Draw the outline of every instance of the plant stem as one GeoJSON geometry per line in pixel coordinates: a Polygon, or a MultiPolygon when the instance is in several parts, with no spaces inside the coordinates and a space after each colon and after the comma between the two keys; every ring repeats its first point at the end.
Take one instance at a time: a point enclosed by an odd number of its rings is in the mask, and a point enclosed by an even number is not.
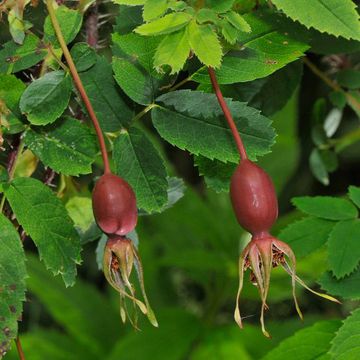
{"type": "Polygon", "coordinates": [[[302,60],[314,74],[318,76],[325,83],[331,88],[335,91],[341,92],[344,94],[348,101],[354,107],[359,111],[360,111],[360,104],[357,100],[357,99],[347,92],[345,90],[329,77],[322,71],[313,63],[306,57],[305,56],[302,60]]]}
{"type": "Polygon", "coordinates": [[[191,76],[189,76],[173,86],[169,89],[169,93],[170,91],[174,91],[176,90],[180,87],[182,86],[189,81],[191,81],[191,76]]]}
{"type": "MultiPolygon", "coordinates": [[[[10,158],[8,166],[9,182],[13,179],[18,161],[20,156],[21,155],[24,148],[24,142],[22,138],[21,138],[17,148],[14,152],[10,154],[10,158]]],[[[0,205],[0,213],[2,213],[4,206],[6,198],[5,193],[4,193],[1,200],[0,205]]]]}
{"type": "Polygon", "coordinates": [[[78,90],[94,126],[98,139],[103,160],[104,166],[104,173],[111,173],[107,151],[103,134],[94,110],[86,92],[83,85],[65,41],[58,21],[56,17],[54,9],[52,4],[52,0],[46,0],[47,9],[57,37],[69,67],[70,72],[73,78],[75,84],[78,90]]]}
{"type": "Polygon", "coordinates": [[[23,351],[19,336],[17,336],[17,338],[15,340],[16,345],[19,357],[20,360],[26,360],[25,355],[23,351]]]}
{"type": "Polygon", "coordinates": [[[231,130],[234,139],[240,155],[241,160],[246,160],[248,157],[242,140],[232,116],[230,110],[227,105],[217,81],[215,72],[213,68],[209,67],[208,70],[212,85],[217,97],[219,103],[223,111],[225,117],[231,130]]]}
{"type": "Polygon", "coordinates": [[[131,122],[134,122],[140,119],[141,118],[149,111],[153,108],[157,106],[157,105],[153,103],[154,104],[151,104],[146,107],[140,112],[136,114],[133,118],[131,122]]]}
{"type": "Polygon", "coordinates": [[[338,139],[334,139],[335,150],[336,154],[341,152],[346,148],[350,146],[355,143],[360,141],[360,129],[358,128],[348,133],[342,137],[338,139]]]}

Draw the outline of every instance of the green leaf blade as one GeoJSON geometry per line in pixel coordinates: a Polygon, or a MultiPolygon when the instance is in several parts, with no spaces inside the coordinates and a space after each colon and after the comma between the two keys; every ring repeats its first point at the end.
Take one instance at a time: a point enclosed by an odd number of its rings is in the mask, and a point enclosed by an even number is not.
{"type": "Polygon", "coordinates": [[[312,27],[321,32],[326,32],[332,35],[344,37],[346,39],[351,39],[360,40],[360,27],[359,16],[356,10],[356,6],[352,0],[313,0],[310,5],[302,0],[294,0],[290,1],[284,0],[274,0],[273,4],[293,20],[297,20],[308,28],[312,27]]]}
{"type": "Polygon", "coordinates": [[[148,22],[157,18],[163,15],[167,9],[168,5],[168,0],[147,0],[144,5],[143,12],[143,17],[144,21],[148,22]]]}
{"type": "Polygon", "coordinates": [[[11,341],[16,338],[18,330],[18,320],[21,316],[23,306],[22,304],[25,299],[25,292],[26,288],[25,281],[27,274],[25,266],[25,256],[20,237],[10,221],[4,215],[0,214],[0,226],[1,230],[0,237],[0,288],[0,320],[1,324],[0,339],[0,358],[7,352],[11,345],[11,341]]]}
{"type": "Polygon", "coordinates": [[[87,126],[80,123],[80,121],[66,116],[62,121],[53,126],[49,126],[43,129],[29,130],[24,137],[25,143],[34,154],[41,159],[45,166],[48,166],[54,170],[65,175],[77,176],[90,173],[92,170],[91,164],[95,161],[95,156],[98,150],[97,145],[96,138],[92,131],[87,126]]]}
{"type": "Polygon", "coordinates": [[[292,201],[295,206],[303,212],[313,216],[331,220],[344,220],[356,218],[358,216],[358,212],[356,208],[352,204],[352,203],[345,199],[329,197],[327,196],[318,196],[314,197],[301,197],[293,198],[292,201]]]}
{"type": "Polygon", "coordinates": [[[27,117],[30,122],[35,125],[46,125],[52,123],[60,117],[68,105],[72,89],[72,83],[71,78],[62,71],[53,71],[32,82],[24,92],[20,100],[20,109],[27,117]]]}
{"type": "MultiPolygon", "coordinates": [[[[196,155],[202,155],[210,159],[217,159],[221,161],[238,163],[239,156],[228,126],[214,94],[208,94],[197,91],[181,90],[162,95],[157,100],[161,106],[152,109],[152,117],[155,128],[164,139],[181,149],[185,149],[196,155]]],[[[227,100],[229,106],[244,142],[250,158],[254,159],[268,152],[274,142],[275,134],[270,121],[264,117],[256,110],[247,106],[243,103],[227,100]]]]}
{"type": "Polygon", "coordinates": [[[352,202],[359,208],[360,208],[360,187],[352,186],[350,186],[348,190],[349,196],[352,202]]]}
{"type": "Polygon", "coordinates": [[[38,180],[31,178],[15,178],[4,192],[18,221],[33,240],[38,248],[41,259],[44,261],[48,269],[52,271],[54,275],[61,274],[66,285],[69,286],[74,285],[76,273],[76,266],[80,261],[80,244],[79,237],[73,226],[73,222],[68,215],[64,206],[51,190],[38,180]]]}
{"type": "Polygon", "coordinates": [[[338,222],[331,233],[328,245],[330,270],[331,270],[337,279],[339,279],[353,272],[358,265],[360,260],[360,248],[359,244],[360,234],[360,219],[355,219],[353,220],[347,220],[338,222]]]}
{"type": "Polygon", "coordinates": [[[138,129],[131,127],[128,132],[123,131],[114,143],[114,152],[113,156],[116,167],[116,173],[121,176],[130,183],[136,195],[138,207],[150,213],[161,210],[168,201],[167,191],[168,183],[166,177],[166,172],[163,161],[155,148],[148,138],[138,129]]]}

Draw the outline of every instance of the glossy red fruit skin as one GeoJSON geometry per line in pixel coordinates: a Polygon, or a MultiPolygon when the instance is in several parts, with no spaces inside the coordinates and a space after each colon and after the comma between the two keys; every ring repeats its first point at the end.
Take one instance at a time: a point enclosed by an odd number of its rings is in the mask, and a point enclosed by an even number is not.
{"type": "Polygon", "coordinates": [[[104,174],[97,182],[93,190],[92,199],[93,209],[95,220],[102,231],[108,234],[112,234],[124,236],[130,232],[136,227],[138,213],[137,215],[136,197],[131,187],[124,179],[112,174],[104,174]]]}
{"type": "Polygon", "coordinates": [[[275,189],[271,179],[267,173],[261,168],[247,159],[240,162],[231,179],[230,192],[230,196],[235,214],[240,225],[249,232],[256,238],[268,233],[278,216],[278,204],[275,189]]]}

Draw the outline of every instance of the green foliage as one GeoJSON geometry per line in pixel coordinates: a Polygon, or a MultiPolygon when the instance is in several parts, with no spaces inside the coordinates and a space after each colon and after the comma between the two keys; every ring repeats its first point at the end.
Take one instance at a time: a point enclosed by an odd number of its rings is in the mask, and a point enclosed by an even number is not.
{"type": "Polygon", "coordinates": [[[7,42],[4,46],[0,51],[0,73],[15,73],[28,68],[34,65],[43,59],[47,53],[47,51],[41,41],[36,35],[32,34],[27,34],[22,45],[17,44],[12,41],[7,42]]]}
{"type": "Polygon", "coordinates": [[[360,261],[360,249],[359,245],[360,231],[360,219],[355,219],[353,220],[347,220],[338,222],[330,235],[328,244],[329,252],[329,261],[330,269],[337,279],[342,278],[346,275],[348,275],[356,269],[360,261]]]}
{"type": "Polygon", "coordinates": [[[92,169],[91,166],[98,151],[96,142],[96,138],[92,131],[78,120],[69,117],[65,117],[54,125],[27,131],[25,137],[25,143],[28,147],[43,163],[56,171],[66,175],[78,176],[82,174],[90,173],[92,169]]]}
{"type": "Polygon", "coordinates": [[[0,214],[0,225],[1,229],[0,238],[0,302],[0,320],[1,324],[0,339],[0,358],[7,352],[10,347],[11,341],[16,338],[18,327],[17,321],[21,316],[23,306],[22,303],[25,299],[25,279],[27,276],[25,265],[25,256],[20,238],[17,232],[11,223],[4,215],[0,214]]]}
{"type": "MultiPolygon", "coordinates": [[[[72,10],[65,6],[59,6],[55,11],[56,16],[59,22],[62,33],[67,44],[73,41],[80,30],[82,23],[82,16],[80,12],[76,10],[72,10]]],[[[49,43],[56,48],[60,48],[60,45],[58,41],[52,24],[49,16],[45,19],[44,28],[44,40],[49,43]]]]}
{"type": "Polygon", "coordinates": [[[151,142],[144,133],[132,126],[128,131],[122,131],[120,135],[116,140],[114,144],[114,150],[113,157],[116,168],[116,173],[125,179],[132,187],[136,195],[138,207],[149,213],[161,210],[167,202],[167,186],[166,171],[162,160],[159,154],[151,142]]]}
{"type": "MultiPolygon", "coordinates": [[[[252,29],[251,33],[240,33],[238,39],[240,46],[236,47],[226,54],[223,60],[222,66],[217,72],[218,80],[220,84],[232,84],[238,82],[245,82],[268,76],[279,69],[302,56],[309,47],[308,45],[295,39],[290,36],[278,31],[279,27],[276,23],[271,24],[260,18],[253,15],[243,16],[252,29]]],[[[201,69],[192,75],[192,79],[201,83],[210,83],[206,70],[201,69]]]]}
{"type": "Polygon", "coordinates": [[[360,352],[360,344],[358,340],[360,333],[359,325],[360,319],[360,309],[357,309],[345,320],[332,341],[332,345],[329,352],[332,357],[339,360],[356,360],[360,352]]]}
{"type": "Polygon", "coordinates": [[[82,72],[87,70],[91,67],[96,64],[97,60],[96,51],[95,53],[94,49],[89,46],[85,43],[76,43],[71,49],[71,54],[78,72],[82,72]]]}
{"type": "Polygon", "coordinates": [[[146,22],[152,21],[153,20],[163,15],[167,9],[168,7],[168,0],[147,0],[144,5],[143,13],[143,17],[146,22]]]}
{"type": "Polygon", "coordinates": [[[284,12],[288,16],[294,20],[297,20],[308,28],[313,27],[321,32],[325,32],[337,36],[341,36],[347,39],[353,39],[360,40],[360,29],[359,16],[356,10],[356,6],[353,1],[349,0],[313,0],[310,7],[307,1],[299,0],[294,0],[290,2],[286,0],[272,0],[275,6],[284,12]]]}
{"type": "Polygon", "coordinates": [[[73,224],[66,211],[64,206],[51,190],[39,181],[32,178],[17,178],[10,183],[5,190],[5,194],[16,216],[17,220],[31,237],[37,246],[41,258],[45,263],[46,267],[52,271],[54,275],[61,274],[66,285],[69,286],[74,284],[76,275],[76,264],[80,262],[80,244],[78,235],[73,226],[73,224]]]}
{"type": "MultiPolygon", "coordinates": [[[[181,90],[162,95],[156,100],[161,104],[152,110],[152,116],[154,125],[162,137],[172,144],[180,148],[185,149],[196,155],[201,155],[211,159],[216,159],[226,162],[238,162],[239,157],[235,145],[231,140],[231,134],[216,99],[215,95],[185,90],[181,90]]],[[[250,158],[254,159],[268,152],[273,143],[275,134],[270,125],[270,121],[264,117],[256,110],[249,107],[244,103],[228,100],[229,107],[234,115],[235,120],[248,152],[250,158]]]]}
{"type": "Polygon", "coordinates": [[[162,38],[149,38],[140,36],[136,34],[132,34],[122,35],[114,34],[112,39],[113,41],[113,59],[112,63],[116,81],[125,93],[134,101],[140,104],[145,105],[152,104],[159,91],[160,86],[163,85],[163,75],[157,73],[154,68],[153,61],[156,49],[162,38]]]}
{"type": "Polygon", "coordinates": [[[123,126],[129,123],[132,117],[132,112],[119,92],[113,79],[111,66],[106,59],[98,56],[96,64],[86,71],[81,73],[80,76],[101,126],[104,131],[117,131],[123,126]]]}
{"type": "Polygon", "coordinates": [[[36,80],[31,83],[24,92],[20,100],[20,108],[23,114],[25,114],[30,122],[34,125],[45,125],[53,122],[60,117],[68,105],[72,89],[72,84],[71,77],[59,70],[51,72],[36,80]]]}
{"type": "Polygon", "coordinates": [[[349,196],[353,203],[359,208],[360,208],[360,187],[350,186],[349,189],[349,196]]]}
{"type": "Polygon", "coordinates": [[[340,324],[339,321],[322,321],[324,322],[319,322],[312,326],[299,331],[295,335],[291,336],[284,341],[277,347],[268,353],[262,360],[283,360],[291,358],[300,358],[304,360],[312,360],[316,358],[327,359],[331,358],[327,355],[326,355],[330,347],[330,342],[334,335],[335,331],[339,328],[340,324]]]}
{"type": "Polygon", "coordinates": [[[302,211],[310,215],[315,216],[326,219],[333,220],[344,220],[356,218],[358,216],[358,212],[356,208],[352,204],[352,203],[345,199],[335,198],[323,196],[318,196],[316,197],[298,197],[292,199],[293,204],[302,211]]]}

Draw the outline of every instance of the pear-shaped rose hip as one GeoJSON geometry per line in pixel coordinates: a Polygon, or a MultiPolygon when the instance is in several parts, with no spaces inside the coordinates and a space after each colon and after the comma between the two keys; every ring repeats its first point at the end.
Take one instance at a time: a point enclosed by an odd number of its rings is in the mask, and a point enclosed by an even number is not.
{"type": "Polygon", "coordinates": [[[137,221],[137,216],[136,197],[131,187],[126,181],[119,177],[110,173],[106,173],[98,180],[94,188],[92,198],[94,216],[97,223],[103,232],[110,234],[114,234],[123,236],[129,233],[135,228],[137,221]]]}
{"type": "Polygon", "coordinates": [[[241,226],[255,236],[268,231],[275,222],[278,215],[278,204],[275,190],[271,179],[265,171],[257,165],[247,159],[240,162],[233,175],[231,180],[230,195],[233,207],[238,221],[241,226]]]}

